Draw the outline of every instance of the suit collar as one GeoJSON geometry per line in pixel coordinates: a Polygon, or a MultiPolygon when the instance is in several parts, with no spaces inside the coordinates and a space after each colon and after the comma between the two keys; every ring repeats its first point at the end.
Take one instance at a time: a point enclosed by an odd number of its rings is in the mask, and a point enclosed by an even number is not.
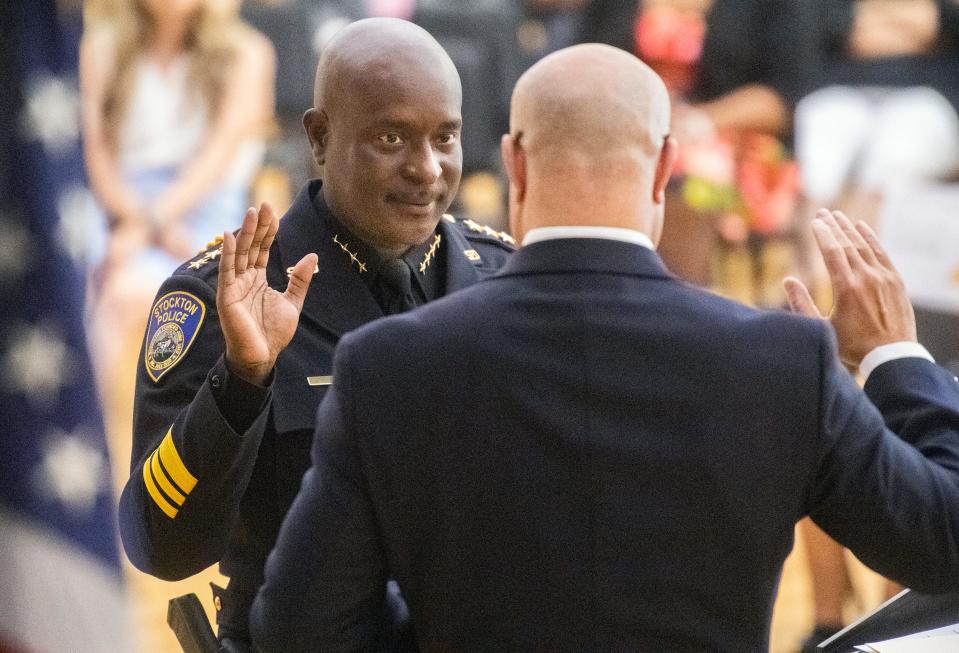
{"type": "Polygon", "coordinates": [[[655,251],[655,246],[648,235],[638,230],[617,227],[595,226],[554,226],[550,227],[541,227],[530,230],[523,239],[523,246],[546,240],[565,238],[599,238],[629,242],[641,245],[655,251]]]}
{"type": "Polygon", "coordinates": [[[563,238],[537,242],[523,247],[513,254],[499,273],[500,276],[549,273],[587,272],[621,274],[653,278],[676,279],[663,263],[657,253],[641,245],[614,240],[590,238],[563,238]]]}

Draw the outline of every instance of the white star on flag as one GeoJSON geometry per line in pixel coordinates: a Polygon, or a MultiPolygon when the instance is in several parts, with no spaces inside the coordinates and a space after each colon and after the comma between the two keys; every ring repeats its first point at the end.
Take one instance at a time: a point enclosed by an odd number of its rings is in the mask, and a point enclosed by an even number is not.
{"type": "Polygon", "coordinates": [[[94,263],[103,256],[105,250],[107,226],[92,194],[85,186],[76,184],[64,191],[57,201],[57,208],[59,219],[56,234],[57,241],[63,251],[67,253],[76,264],[80,265],[94,263]]]}
{"type": "Polygon", "coordinates": [[[26,105],[23,117],[24,127],[28,136],[41,142],[49,155],[62,155],[77,143],[79,136],[80,105],[78,93],[74,85],[49,74],[41,74],[32,79],[26,91],[26,105]]]}
{"type": "Polygon", "coordinates": [[[57,394],[64,383],[73,375],[73,361],[65,343],[50,327],[37,325],[27,327],[21,327],[13,337],[5,356],[3,367],[8,384],[25,394],[27,398],[39,404],[51,405],[57,399],[57,394]]]}
{"type": "Polygon", "coordinates": [[[89,444],[89,433],[81,427],[70,434],[59,429],[55,429],[48,433],[44,447],[43,460],[36,472],[36,480],[39,489],[47,498],[58,501],[78,516],[83,516],[88,513],[95,507],[97,498],[105,488],[106,461],[102,452],[89,444]]]}

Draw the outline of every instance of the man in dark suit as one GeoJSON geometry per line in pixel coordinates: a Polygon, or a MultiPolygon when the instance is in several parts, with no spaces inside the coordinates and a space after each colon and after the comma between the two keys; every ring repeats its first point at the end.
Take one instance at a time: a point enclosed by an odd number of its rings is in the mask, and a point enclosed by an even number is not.
{"type": "Polygon", "coordinates": [[[318,69],[315,104],[303,120],[321,177],[304,187],[281,222],[268,207],[248,212],[238,235],[227,233],[176,271],[161,287],[151,313],[138,369],[130,477],[120,500],[120,532],[126,552],[136,568],[166,580],[183,579],[217,562],[231,583],[214,600],[225,650],[248,648],[247,615],[283,517],[307,469],[317,407],[329,384],[333,349],[342,334],[387,314],[397,313],[469,285],[497,270],[511,250],[507,235],[445,214],[461,180],[460,83],[454,65],[438,43],[423,30],[400,20],[370,19],[347,26],[326,49],[318,69]]]}
{"type": "MultiPolygon", "coordinates": [[[[766,651],[772,603],[797,520],[808,514],[874,568],[920,590],[959,588],[959,381],[931,362],[916,341],[912,313],[900,280],[869,229],[825,211],[814,227],[835,284],[837,303],[831,322],[774,312],[759,312],[684,284],[666,270],[652,248],[660,233],[664,193],[677,146],[668,133],[668,98],[661,81],[635,57],[606,46],[584,45],[557,52],[532,67],[517,84],[503,153],[511,181],[511,220],[525,243],[496,276],[421,309],[359,329],[341,340],[334,359],[334,385],[319,408],[313,463],[281,530],[251,615],[253,641],[265,651],[367,650],[380,630],[384,582],[395,577],[406,596],[420,646],[425,651],[766,651]],[[864,395],[839,358],[859,364],[867,380],[864,395]]],[[[795,309],[817,315],[803,284],[791,278],[786,285],[795,309]]]]}

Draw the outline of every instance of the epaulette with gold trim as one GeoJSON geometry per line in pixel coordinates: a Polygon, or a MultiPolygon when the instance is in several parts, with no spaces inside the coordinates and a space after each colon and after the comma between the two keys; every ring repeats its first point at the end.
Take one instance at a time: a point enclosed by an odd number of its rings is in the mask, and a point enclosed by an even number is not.
{"type": "Polygon", "coordinates": [[[223,240],[223,235],[217,235],[200,250],[199,250],[198,254],[202,254],[209,250],[222,244],[223,240]]]}
{"type": "Polygon", "coordinates": [[[215,260],[222,252],[222,246],[223,236],[216,236],[213,240],[208,243],[205,248],[199,251],[196,258],[189,263],[188,268],[196,271],[206,264],[215,260]]]}
{"type": "MultiPolygon", "coordinates": [[[[471,231],[491,237],[507,244],[511,246],[515,246],[515,239],[507,233],[502,231],[498,231],[487,225],[483,225],[476,222],[471,219],[465,219],[460,222],[471,231]]],[[[457,221],[453,219],[454,224],[457,221]]]]}

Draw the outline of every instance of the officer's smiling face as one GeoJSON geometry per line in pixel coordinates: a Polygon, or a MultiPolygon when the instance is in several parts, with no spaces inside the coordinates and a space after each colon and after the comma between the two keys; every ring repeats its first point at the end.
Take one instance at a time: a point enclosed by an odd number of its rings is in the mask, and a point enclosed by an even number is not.
{"type": "Polygon", "coordinates": [[[347,93],[337,93],[338,105],[332,107],[332,96],[325,110],[328,121],[324,159],[324,195],[336,217],[367,243],[387,254],[399,255],[410,247],[425,241],[433,234],[437,223],[452,201],[458,188],[462,169],[461,128],[461,91],[458,77],[448,69],[425,62],[414,53],[399,53],[389,58],[367,64],[361,74],[353,76],[347,93]]]}

